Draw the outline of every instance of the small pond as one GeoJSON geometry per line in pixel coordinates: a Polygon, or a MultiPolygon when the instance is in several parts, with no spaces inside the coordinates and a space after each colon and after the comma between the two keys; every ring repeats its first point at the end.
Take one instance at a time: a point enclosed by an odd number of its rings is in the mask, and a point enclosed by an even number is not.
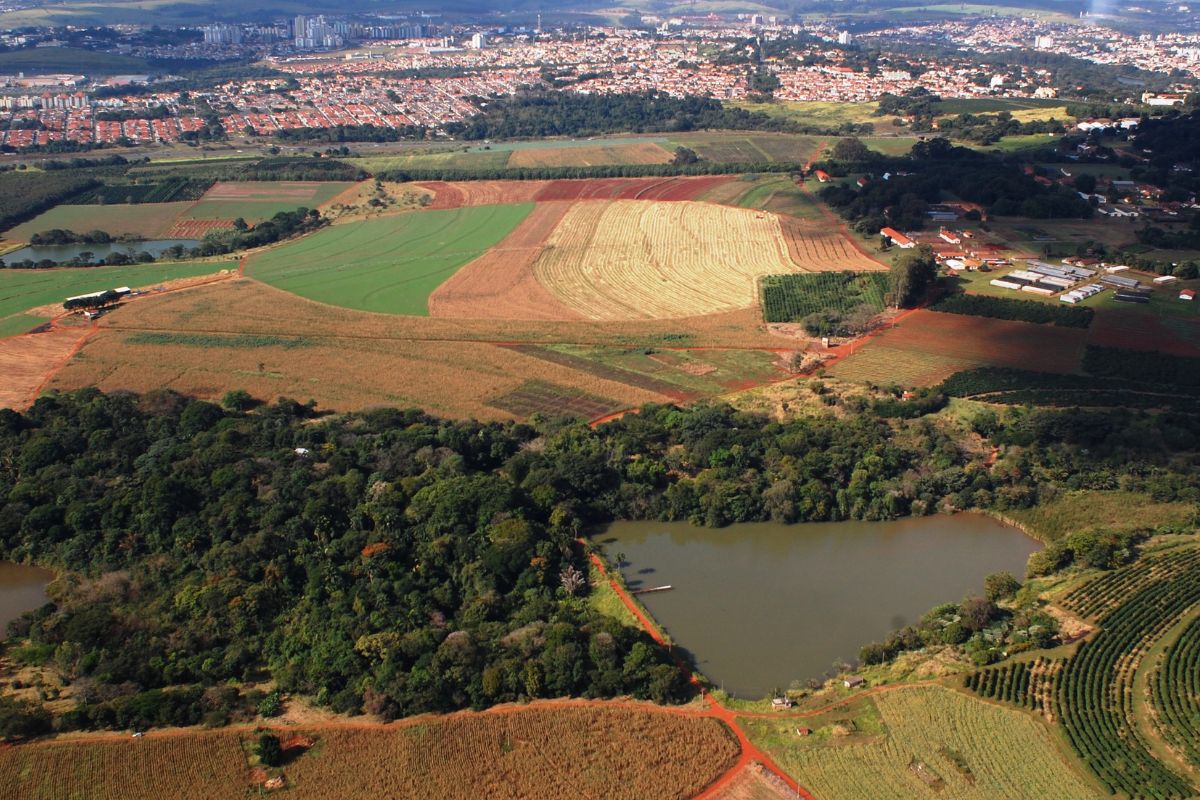
{"type": "Polygon", "coordinates": [[[639,595],[640,599],[677,644],[692,654],[698,667],[714,684],[739,697],[757,698],[795,681],[821,677],[838,660],[855,660],[861,645],[880,640],[938,604],[960,600],[969,593],[982,594],[984,577],[1000,570],[1022,577],[1027,557],[1041,545],[1015,528],[981,515],[960,514],[877,522],[816,523],[792,525],[756,523],[711,530],[684,523],[618,522],[593,537],[611,558],[624,553],[623,574],[631,590],[671,584],[672,590],[639,595]]]}
{"type": "Polygon", "coordinates": [[[0,640],[3,639],[9,623],[25,612],[36,609],[48,601],[46,587],[54,577],[54,573],[43,568],[0,561],[0,640]]]}
{"type": "Polygon", "coordinates": [[[92,244],[80,243],[76,244],[27,246],[1,256],[5,264],[12,264],[27,260],[37,262],[48,259],[56,263],[63,263],[76,258],[83,252],[92,253],[91,262],[102,262],[110,253],[119,252],[132,256],[144,251],[157,258],[164,252],[175,245],[182,245],[186,250],[196,246],[201,242],[193,239],[162,239],[133,242],[117,242],[106,244],[92,244]]]}

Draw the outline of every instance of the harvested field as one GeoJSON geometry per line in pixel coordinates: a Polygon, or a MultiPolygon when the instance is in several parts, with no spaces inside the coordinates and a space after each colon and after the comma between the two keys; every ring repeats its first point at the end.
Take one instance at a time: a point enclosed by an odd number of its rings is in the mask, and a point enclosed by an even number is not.
{"type": "Polygon", "coordinates": [[[414,212],[334,225],[253,256],[246,263],[246,274],[277,287],[320,302],[369,311],[423,316],[428,313],[428,295],[460,268],[501,240],[530,214],[531,204],[414,212]]]}
{"type": "Polygon", "coordinates": [[[81,320],[68,320],[61,324],[45,326],[48,330],[0,339],[0,374],[5,378],[0,383],[0,407],[23,409],[35,399],[39,390],[54,371],[67,360],[93,329],[81,320]]]}
{"type": "Polygon", "coordinates": [[[983,366],[1001,366],[1059,373],[1077,373],[1089,331],[978,317],[971,317],[920,310],[906,315],[896,326],[877,337],[857,346],[853,354],[831,368],[831,375],[848,380],[915,386],[934,385],[960,370],[983,366]]]}
{"type": "Polygon", "coordinates": [[[512,151],[507,162],[507,167],[588,166],[637,164],[659,164],[669,162],[674,155],[653,142],[630,144],[563,147],[525,148],[512,151]]]}
{"type": "Polygon", "coordinates": [[[559,300],[588,319],[609,320],[686,317],[750,307],[756,303],[756,279],[764,275],[796,271],[783,243],[777,216],[699,203],[641,203],[617,201],[608,204],[582,203],[573,206],[547,240],[545,248],[533,268],[538,279],[559,300]]]}
{"type": "Polygon", "coordinates": [[[780,226],[792,261],[806,271],[888,271],[888,267],[872,259],[841,231],[828,226],[788,217],[780,217],[780,226]]]}
{"type": "Polygon", "coordinates": [[[234,227],[232,219],[182,219],[176,221],[166,232],[166,238],[197,239],[202,239],[211,232],[230,229],[234,227]]]}
{"type": "Polygon", "coordinates": [[[456,272],[429,295],[428,306],[430,316],[470,319],[555,320],[580,319],[579,314],[563,304],[536,280],[532,266],[541,253],[544,242],[568,210],[569,203],[538,203],[532,212],[500,243],[456,272]]]}
{"type": "Polygon", "coordinates": [[[17,241],[28,241],[33,234],[55,229],[71,230],[80,233],[95,230],[102,230],[115,236],[122,235],[140,236],[148,239],[169,238],[171,229],[181,215],[188,211],[192,204],[187,202],[104,205],[59,205],[11,229],[3,235],[7,239],[17,241]]]}
{"type": "Polygon", "coordinates": [[[435,199],[427,208],[436,209],[460,208],[466,206],[497,205],[532,202],[546,185],[545,181],[492,180],[494,181],[474,181],[452,182],[435,181],[412,184],[415,188],[433,193],[435,199]]]}

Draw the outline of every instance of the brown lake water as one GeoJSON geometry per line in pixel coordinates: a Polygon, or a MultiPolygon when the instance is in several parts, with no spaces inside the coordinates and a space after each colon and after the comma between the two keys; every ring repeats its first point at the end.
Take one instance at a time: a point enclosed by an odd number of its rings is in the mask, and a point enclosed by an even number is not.
{"type": "Polygon", "coordinates": [[[670,584],[673,590],[641,595],[639,599],[678,645],[692,654],[698,669],[716,685],[739,697],[756,698],[796,681],[821,677],[838,660],[854,661],[862,645],[885,638],[891,631],[915,621],[935,605],[962,599],[968,593],[982,594],[984,577],[1002,569],[1022,577],[1028,556],[1042,546],[1015,528],[982,515],[960,514],[877,522],[814,523],[793,525],[754,523],[709,530],[685,523],[617,522],[594,537],[613,560],[619,552],[626,556],[622,572],[631,590],[670,584]]]}
{"type": "Polygon", "coordinates": [[[54,577],[54,573],[43,568],[0,561],[0,640],[4,639],[8,623],[27,611],[37,609],[48,601],[46,587],[54,577]]]}

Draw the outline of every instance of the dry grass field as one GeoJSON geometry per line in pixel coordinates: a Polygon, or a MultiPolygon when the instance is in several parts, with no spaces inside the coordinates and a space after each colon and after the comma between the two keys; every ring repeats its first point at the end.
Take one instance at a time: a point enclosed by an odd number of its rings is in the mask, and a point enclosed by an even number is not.
{"type": "Polygon", "coordinates": [[[508,167],[591,166],[634,164],[655,164],[668,163],[674,155],[653,141],[633,144],[606,145],[598,143],[594,146],[523,148],[512,151],[507,162],[508,167]]]}
{"type": "Polygon", "coordinates": [[[580,365],[558,364],[502,346],[514,342],[536,345],[579,343],[618,348],[670,346],[766,349],[779,346],[779,340],[765,332],[754,309],[683,320],[651,320],[610,323],[583,320],[562,322],[530,320],[517,325],[508,320],[403,317],[354,311],[312,302],[248,279],[231,279],[211,286],[136,300],[104,317],[84,349],[55,376],[49,387],[64,390],[95,384],[107,389],[126,388],[144,390],[160,386],[216,399],[231,389],[243,388],[265,402],[281,396],[316,400],[321,408],[347,410],[376,405],[420,406],[451,417],[510,418],[517,415],[492,405],[533,379],[629,406],[672,398],[580,365]]]}
{"type": "Polygon", "coordinates": [[[796,795],[780,778],[767,770],[756,762],[752,762],[737,773],[732,780],[708,796],[710,800],[795,800],[796,795]]]}
{"type": "Polygon", "coordinates": [[[99,205],[61,205],[11,229],[4,234],[4,239],[26,242],[32,235],[56,228],[70,230],[81,233],[94,230],[103,230],[115,236],[122,235],[140,236],[151,239],[175,235],[169,232],[179,219],[193,205],[188,202],[99,205]]]}
{"type": "Polygon", "coordinates": [[[573,206],[546,240],[545,249],[532,267],[539,281],[565,305],[588,319],[609,320],[687,317],[750,307],[756,303],[756,279],[764,275],[797,271],[782,240],[778,218],[768,214],[693,202],[651,203],[616,201],[608,204],[582,203],[573,206]]]}
{"type": "MultiPolygon", "coordinates": [[[[414,720],[387,726],[331,726],[309,731],[288,730],[281,738],[303,744],[287,749],[288,760],[280,771],[285,788],[276,793],[297,800],[368,800],[373,798],[531,800],[573,797],[642,800],[648,797],[683,800],[695,796],[734,764],[739,753],[735,739],[720,722],[648,709],[545,706],[414,720]]],[[[150,734],[138,740],[114,737],[83,742],[67,740],[0,749],[0,800],[160,800],[209,800],[258,797],[265,792],[254,784],[265,777],[252,764],[253,734],[246,730],[197,731],[150,734]]]]}

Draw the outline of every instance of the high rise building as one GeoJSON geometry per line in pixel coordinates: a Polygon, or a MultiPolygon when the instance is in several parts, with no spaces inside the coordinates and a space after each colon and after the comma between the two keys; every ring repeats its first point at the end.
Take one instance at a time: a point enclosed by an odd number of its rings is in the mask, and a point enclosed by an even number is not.
{"type": "Polygon", "coordinates": [[[853,35],[847,31],[841,31],[837,38],[837,43],[840,45],[850,45],[853,41],[853,35]]]}

